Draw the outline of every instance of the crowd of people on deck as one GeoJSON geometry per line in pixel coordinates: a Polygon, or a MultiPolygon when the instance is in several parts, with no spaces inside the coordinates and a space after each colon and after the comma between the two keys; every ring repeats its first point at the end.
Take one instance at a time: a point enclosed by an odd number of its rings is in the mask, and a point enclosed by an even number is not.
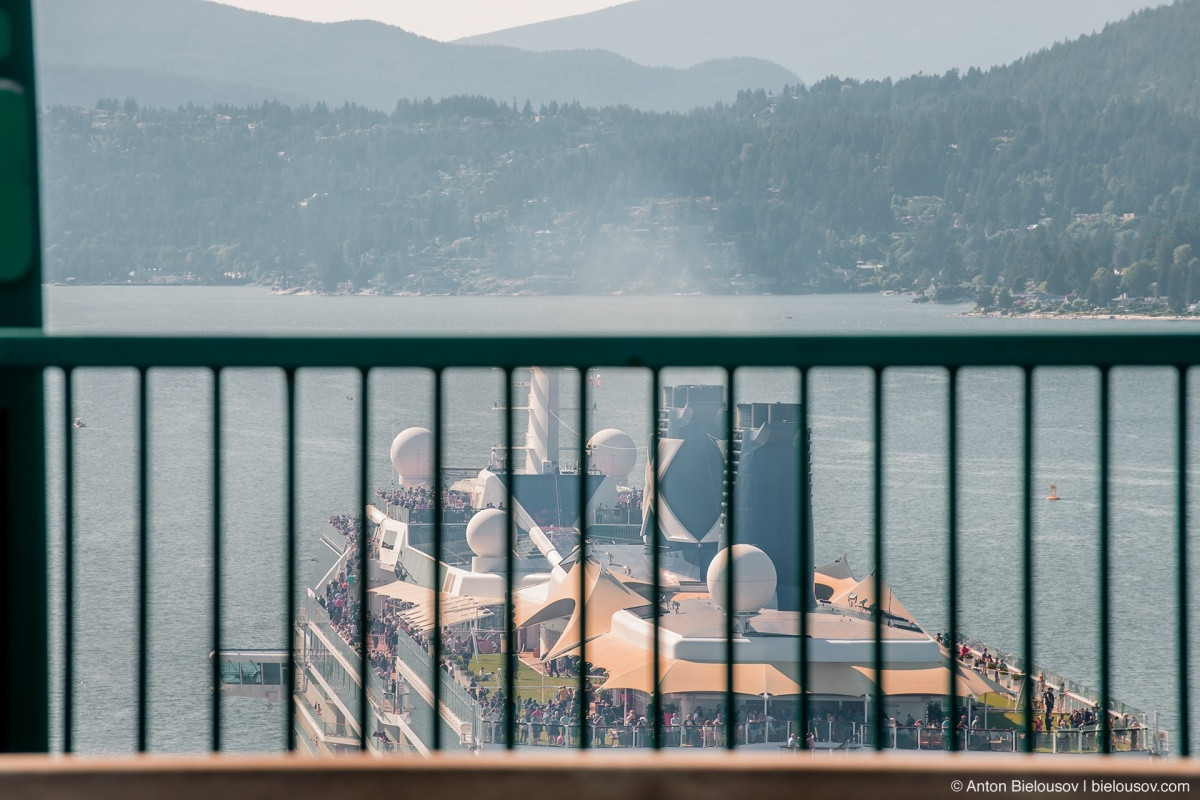
{"type": "Polygon", "coordinates": [[[349,515],[337,515],[329,517],[328,524],[340,533],[346,541],[347,546],[357,541],[357,534],[358,524],[357,519],[349,515]]]}
{"type": "MultiPolygon", "coordinates": [[[[516,731],[517,743],[577,747],[580,733],[578,676],[581,664],[577,655],[544,661],[541,667],[547,677],[574,679],[546,692],[541,698],[516,696],[516,731]]],[[[492,689],[482,684],[493,681],[496,676],[479,674],[469,669],[477,647],[475,637],[443,631],[441,669],[448,679],[457,681],[480,706],[482,719],[494,741],[504,741],[507,707],[503,686],[492,689]]],[[[648,746],[652,733],[653,706],[639,710],[620,694],[588,686],[588,732],[593,746],[648,746]]],[[[368,622],[368,664],[393,692],[399,679],[396,668],[399,636],[406,636],[425,652],[431,652],[431,635],[407,622],[402,613],[413,605],[406,602],[391,607],[384,615],[372,615],[368,622]]],[[[336,632],[352,650],[360,648],[361,592],[357,563],[350,558],[318,593],[318,603],[325,609],[336,632]]],[[[720,710],[697,708],[685,715],[669,708],[662,720],[668,746],[718,746],[723,743],[725,721],[720,710]]],[[[766,715],[743,707],[738,713],[735,733],[739,741],[764,741],[767,725],[775,721],[766,715]]],[[[330,517],[330,524],[343,535],[352,551],[357,552],[358,534],[356,521],[350,516],[330,517]]],[[[604,677],[588,664],[589,672],[604,677]]]]}
{"type": "MultiPolygon", "coordinates": [[[[368,662],[390,691],[394,691],[398,680],[396,661],[400,636],[406,636],[424,651],[431,652],[431,639],[427,632],[411,624],[402,613],[414,606],[410,601],[391,606],[383,615],[371,615],[368,622],[368,662]]],[[[348,646],[357,651],[360,646],[359,627],[361,608],[361,590],[358,584],[359,572],[356,560],[348,559],[318,595],[318,602],[326,611],[333,627],[348,646]]],[[[474,651],[473,640],[444,632],[441,669],[452,679],[475,686],[478,679],[466,668],[474,651]]],[[[357,552],[358,538],[357,523],[351,516],[330,517],[329,524],[342,533],[351,552],[357,552]]],[[[477,691],[484,698],[489,694],[485,688],[477,691]]],[[[503,691],[497,693],[503,702],[503,691]]]]}
{"type": "MultiPolygon", "coordinates": [[[[380,615],[372,615],[368,621],[368,663],[390,693],[394,694],[397,685],[396,662],[399,635],[408,636],[424,649],[429,648],[429,638],[425,633],[412,627],[400,614],[402,608],[380,615]]],[[[350,648],[356,651],[362,646],[359,632],[361,601],[356,562],[349,559],[318,595],[318,603],[327,611],[331,625],[350,648]]]]}
{"type": "MultiPolygon", "coordinates": [[[[359,626],[361,607],[359,592],[356,588],[359,576],[356,561],[348,560],[338,572],[325,586],[323,592],[318,595],[318,602],[328,614],[331,624],[341,637],[353,648],[357,648],[359,641],[359,626]]],[[[348,544],[352,544],[355,537],[347,535],[348,544]]]]}
{"type": "Polygon", "coordinates": [[[973,666],[977,669],[988,670],[1007,670],[1004,660],[991,653],[985,645],[979,653],[974,652],[968,645],[964,644],[959,648],[959,659],[965,662],[973,662],[973,666]]]}
{"type": "Polygon", "coordinates": [[[633,488],[628,491],[619,494],[615,507],[620,510],[642,509],[644,497],[644,490],[633,488]]]}
{"type": "MultiPolygon", "coordinates": [[[[562,684],[542,698],[516,696],[516,736],[519,743],[577,747],[579,732],[579,706],[578,685],[562,684]]],[[[492,689],[481,684],[494,677],[474,673],[469,667],[477,646],[471,637],[444,631],[441,669],[448,679],[457,681],[480,706],[483,723],[491,723],[492,734],[503,740],[507,710],[506,696],[502,686],[492,689]]],[[[410,624],[401,613],[413,604],[403,602],[381,615],[373,615],[369,621],[368,662],[387,687],[394,688],[399,678],[395,669],[399,636],[409,637],[422,651],[431,652],[430,634],[410,624]]],[[[360,648],[359,626],[361,607],[359,572],[354,560],[348,560],[318,593],[318,603],[327,611],[332,626],[351,649],[360,648]]],[[[590,728],[598,746],[646,744],[648,734],[634,737],[634,730],[648,728],[646,716],[629,707],[624,714],[609,692],[589,687],[590,728]]],[[[577,677],[580,666],[578,657],[566,657],[549,661],[544,667],[549,676],[565,678],[577,677]]],[[[347,545],[357,546],[357,532],[352,519],[338,516],[329,522],[347,537],[347,545]]],[[[714,719],[698,711],[676,725],[721,727],[719,712],[714,719]]],[[[699,735],[688,734],[684,743],[702,744],[699,735]]]]}
{"type": "MultiPolygon", "coordinates": [[[[544,701],[518,695],[516,701],[515,742],[519,744],[578,747],[581,731],[579,723],[580,707],[578,686],[562,685],[552,690],[544,701]]],[[[652,703],[641,709],[627,703],[620,692],[611,692],[588,685],[586,736],[591,747],[648,747],[652,744],[654,711],[652,703]]],[[[724,718],[720,710],[697,707],[691,713],[681,714],[677,709],[664,711],[661,728],[664,746],[701,747],[717,747],[723,745],[726,732],[724,718]]],[[[754,743],[766,741],[767,726],[777,721],[765,713],[742,709],[738,712],[734,735],[738,742],[754,743]]],[[[481,701],[484,707],[484,722],[491,726],[486,735],[491,741],[502,742],[506,736],[505,709],[502,691],[481,701]]],[[[772,736],[782,742],[780,729],[772,728],[772,736]]]]}
{"type": "Polygon", "coordinates": [[[432,507],[432,492],[427,486],[414,486],[394,489],[378,489],[376,494],[390,506],[397,508],[406,508],[410,510],[425,510],[432,507]]]}
{"type": "MultiPolygon", "coordinates": [[[[413,511],[420,511],[433,509],[433,492],[428,486],[414,486],[405,488],[391,489],[377,489],[376,495],[387,504],[388,508],[403,508],[413,511]]],[[[468,496],[461,492],[443,489],[441,508],[459,510],[469,508],[468,496]]]]}
{"type": "MultiPolygon", "coordinates": [[[[541,667],[548,678],[576,678],[539,698],[516,696],[517,743],[577,747],[580,733],[578,683],[580,658],[572,656],[545,661],[541,667]]],[[[504,741],[507,704],[502,685],[493,690],[482,684],[495,678],[475,673],[469,668],[478,646],[474,637],[444,630],[441,669],[449,679],[457,681],[480,706],[482,721],[490,724],[492,741],[504,741]]],[[[618,694],[588,686],[588,732],[593,746],[648,746],[654,713],[652,705],[639,712],[618,694]]],[[[393,693],[399,679],[396,668],[399,636],[406,636],[425,652],[431,652],[430,634],[409,623],[401,613],[413,604],[404,602],[369,620],[368,662],[393,693]]],[[[357,563],[350,558],[316,596],[339,636],[354,650],[360,648],[361,593],[357,563]]],[[[721,746],[726,725],[719,708],[708,712],[699,707],[684,716],[669,707],[662,720],[668,746],[721,746]]],[[[1035,732],[1072,729],[1087,730],[1098,726],[1098,713],[1091,706],[1059,711],[1055,688],[1039,676],[1035,706],[1040,713],[1034,720],[1035,732]]],[[[914,719],[910,713],[902,726],[892,717],[884,724],[895,732],[890,738],[904,748],[904,740],[919,738],[924,727],[944,734],[950,727],[940,703],[931,703],[923,720],[914,719]]],[[[745,706],[736,713],[735,734],[739,742],[766,741],[768,728],[775,737],[774,718],[745,706]]],[[[805,746],[811,748],[814,729],[824,741],[826,729],[864,724],[861,711],[840,704],[811,720],[805,746]]],[[[978,654],[963,644],[955,653],[962,660],[987,669],[1005,669],[1004,662],[983,648],[978,654]]],[[[328,522],[345,538],[347,546],[356,549],[359,535],[357,520],[348,514],[331,517],[328,522]]],[[[965,712],[954,727],[965,737],[982,728],[978,714],[969,721],[965,712]]],[[[428,503],[428,491],[419,488],[408,490],[403,502],[428,503]]],[[[1127,715],[1117,724],[1137,736],[1137,722],[1127,715]]]]}
{"type": "Polygon", "coordinates": [[[954,652],[959,660],[977,669],[988,671],[1006,671],[1008,667],[1002,658],[989,652],[985,645],[978,653],[965,643],[953,648],[949,647],[949,634],[943,631],[936,634],[935,638],[938,643],[954,652]]]}

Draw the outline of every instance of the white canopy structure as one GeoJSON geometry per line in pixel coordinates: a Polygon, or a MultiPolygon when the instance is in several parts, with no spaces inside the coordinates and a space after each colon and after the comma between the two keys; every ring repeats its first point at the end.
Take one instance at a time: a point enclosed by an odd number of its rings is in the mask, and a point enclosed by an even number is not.
{"type": "MultiPolygon", "coordinates": [[[[411,603],[414,607],[400,612],[401,617],[413,627],[421,631],[433,630],[434,624],[434,592],[429,588],[402,581],[396,581],[368,591],[383,598],[411,603]]],[[[446,626],[492,615],[490,608],[498,603],[493,599],[484,599],[440,593],[441,607],[441,625],[446,626]]]]}

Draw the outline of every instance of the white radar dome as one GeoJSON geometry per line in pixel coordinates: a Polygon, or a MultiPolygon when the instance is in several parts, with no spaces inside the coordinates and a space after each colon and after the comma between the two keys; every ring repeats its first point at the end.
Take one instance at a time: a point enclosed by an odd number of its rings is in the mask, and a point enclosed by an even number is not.
{"type": "MultiPolygon", "coordinates": [[[[763,550],[748,544],[735,544],[732,549],[734,588],[733,594],[734,614],[748,614],[760,611],[771,599],[777,586],[777,572],[770,558],[763,550]]],[[[728,591],[726,584],[729,571],[729,547],[719,551],[709,566],[706,577],[709,591],[714,602],[724,610],[728,591]]]]}
{"type": "Polygon", "coordinates": [[[390,449],[390,456],[393,467],[407,485],[429,482],[432,478],[434,468],[433,459],[433,433],[426,428],[413,427],[403,431],[395,437],[390,449]]]}
{"type": "Polygon", "coordinates": [[[633,468],[637,459],[637,450],[633,439],[623,431],[613,428],[608,428],[595,433],[588,442],[590,453],[589,465],[604,475],[619,480],[626,479],[633,468]]]}
{"type": "Polygon", "coordinates": [[[466,541],[474,554],[482,558],[498,558],[504,555],[506,544],[505,526],[506,512],[496,508],[489,508],[478,512],[469,520],[466,530],[466,541]]]}

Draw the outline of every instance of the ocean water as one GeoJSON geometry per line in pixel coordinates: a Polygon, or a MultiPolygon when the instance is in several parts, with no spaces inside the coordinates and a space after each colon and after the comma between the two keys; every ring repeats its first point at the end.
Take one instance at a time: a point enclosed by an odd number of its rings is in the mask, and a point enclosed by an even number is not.
{"type": "MultiPolygon", "coordinates": [[[[961,316],[966,306],[917,305],[882,295],[779,297],[362,297],[274,296],[259,288],[49,287],[46,293],[47,328],[54,333],[180,333],[465,334],[586,332],[607,333],[940,333],[1174,329],[1195,323],[1118,320],[1008,320],[961,316]]],[[[151,749],[166,752],[202,751],[208,746],[211,576],[211,374],[197,370],[150,371],[151,749]]],[[[87,421],[76,440],[76,743],[83,752],[123,752],[134,748],[136,723],[136,377],[132,370],[78,370],[75,375],[75,415],[87,421]]],[[[1166,369],[1122,369],[1112,374],[1113,680],[1116,699],[1152,712],[1174,736],[1176,717],[1174,374],[1166,369]]],[[[1061,502],[1035,502],[1035,647],[1040,668],[1098,685],[1097,374],[1091,369],[1046,369],[1035,374],[1035,496],[1056,482],[1061,502]]],[[[277,370],[229,370],[222,376],[224,646],[281,648],[286,640],[284,580],[284,381],[277,370]]],[[[965,370],[960,376],[960,627],[1003,651],[1021,653],[1021,375],[1011,370],[965,370]]],[[[885,374],[885,579],[928,631],[946,625],[946,375],[938,370],[904,369],[885,374]]],[[[858,578],[872,570],[871,422],[872,378],[867,370],[828,369],[811,373],[814,499],[817,563],[845,554],[858,578]]],[[[300,577],[310,579],[322,557],[320,539],[330,515],[352,513],[357,501],[358,373],[349,370],[307,370],[298,376],[300,577]]],[[[490,369],[447,372],[447,465],[481,467],[503,435],[501,374],[490,369]]],[[[370,382],[369,457],[373,488],[392,486],[389,440],[406,426],[431,424],[431,376],[419,370],[377,370],[370,382]]],[[[629,432],[643,450],[629,482],[641,486],[651,418],[649,374],[635,370],[602,370],[589,413],[589,432],[613,426],[629,432]]],[[[225,743],[234,750],[276,750],[284,747],[283,707],[252,699],[222,698],[225,743]]],[[[62,378],[48,374],[52,586],[62,579],[62,378]]],[[[736,378],[739,402],[796,400],[798,377],[792,370],[741,370],[736,378]]],[[[662,382],[722,382],[716,370],[669,370],[662,382]]],[[[577,411],[563,412],[563,445],[577,447],[577,411]]],[[[57,676],[63,647],[58,630],[52,644],[57,676]]],[[[59,597],[51,609],[56,623],[66,613],[59,597]]],[[[568,390],[563,406],[572,410],[579,400],[568,390]]],[[[1190,563],[1200,563],[1194,536],[1190,563]]],[[[64,725],[56,699],[56,731],[64,725]]]]}

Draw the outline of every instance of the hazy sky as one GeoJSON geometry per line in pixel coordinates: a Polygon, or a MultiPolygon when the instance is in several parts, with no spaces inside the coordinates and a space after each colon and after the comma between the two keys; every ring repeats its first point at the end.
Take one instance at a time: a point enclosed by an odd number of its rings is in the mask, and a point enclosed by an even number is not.
{"type": "Polygon", "coordinates": [[[445,41],[544,20],[574,15],[620,4],[629,0],[215,0],[224,4],[277,15],[327,22],[354,19],[375,19],[432,38],[445,41]]]}

